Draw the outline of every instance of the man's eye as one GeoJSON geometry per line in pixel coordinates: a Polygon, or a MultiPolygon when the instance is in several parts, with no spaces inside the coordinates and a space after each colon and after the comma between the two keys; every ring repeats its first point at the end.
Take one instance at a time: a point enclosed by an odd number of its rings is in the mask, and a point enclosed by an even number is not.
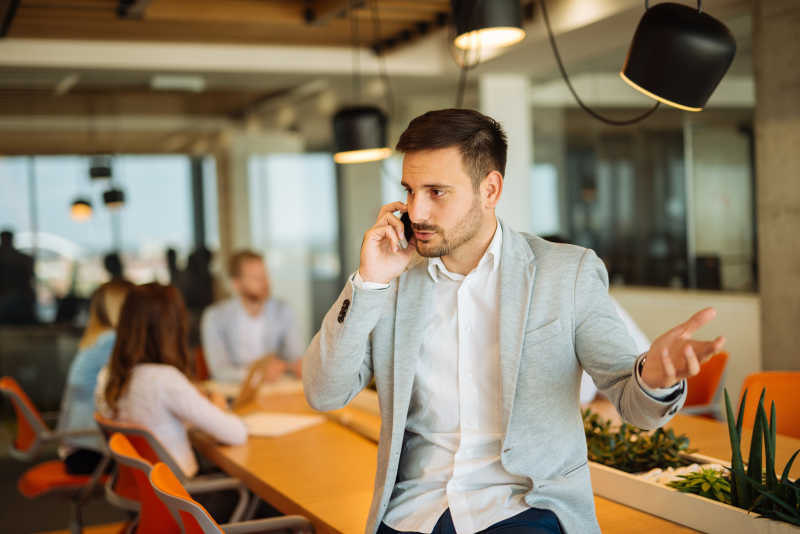
{"type": "Polygon", "coordinates": [[[444,195],[444,191],[437,189],[432,189],[432,194],[436,197],[440,197],[444,195]]]}

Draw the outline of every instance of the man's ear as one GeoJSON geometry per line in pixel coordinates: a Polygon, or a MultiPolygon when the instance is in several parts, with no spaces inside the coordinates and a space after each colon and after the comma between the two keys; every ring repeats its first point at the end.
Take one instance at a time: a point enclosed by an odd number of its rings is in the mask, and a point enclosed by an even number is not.
{"type": "Polygon", "coordinates": [[[488,173],[481,183],[480,189],[481,195],[485,208],[495,208],[501,197],[503,186],[503,176],[498,171],[494,170],[488,173]]]}

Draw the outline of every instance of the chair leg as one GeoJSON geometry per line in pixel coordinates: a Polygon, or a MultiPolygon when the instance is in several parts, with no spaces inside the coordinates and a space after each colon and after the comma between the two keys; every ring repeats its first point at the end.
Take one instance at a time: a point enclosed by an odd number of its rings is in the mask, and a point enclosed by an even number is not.
{"type": "Polygon", "coordinates": [[[230,518],[230,522],[236,522],[241,521],[248,507],[249,496],[249,492],[246,487],[240,486],[237,490],[239,494],[239,498],[236,506],[230,518]]]}
{"type": "Polygon", "coordinates": [[[251,520],[255,514],[258,506],[261,501],[259,497],[254,494],[251,497],[249,504],[245,513],[242,519],[243,521],[251,520]]]}
{"type": "Polygon", "coordinates": [[[72,512],[72,516],[70,520],[69,529],[70,534],[82,534],[82,501],[76,500],[71,502],[72,512]]]}

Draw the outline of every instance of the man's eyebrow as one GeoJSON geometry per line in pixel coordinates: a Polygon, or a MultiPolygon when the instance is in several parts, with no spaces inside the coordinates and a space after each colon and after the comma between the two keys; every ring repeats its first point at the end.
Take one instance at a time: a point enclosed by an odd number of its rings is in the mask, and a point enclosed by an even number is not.
{"type": "MultiPolygon", "coordinates": [[[[431,189],[431,188],[442,189],[448,189],[452,188],[452,185],[446,184],[424,184],[420,187],[422,188],[426,188],[431,189]]],[[[404,188],[408,189],[411,189],[409,185],[405,182],[401,180],[401,184],[404,188]]]]}

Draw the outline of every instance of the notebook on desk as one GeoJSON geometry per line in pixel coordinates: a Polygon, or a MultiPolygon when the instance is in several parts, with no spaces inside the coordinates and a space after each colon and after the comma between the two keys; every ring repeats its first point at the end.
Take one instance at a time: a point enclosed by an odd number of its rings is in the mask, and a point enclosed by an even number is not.
{"type": "Polygon", "coordinates": [[[248,435],[258,437],[278,437],[310,427],[325,421],[325,417],[320,415],[302,415],[281,413],[257,412],[242,417],[248,430],[248,435]]]}

